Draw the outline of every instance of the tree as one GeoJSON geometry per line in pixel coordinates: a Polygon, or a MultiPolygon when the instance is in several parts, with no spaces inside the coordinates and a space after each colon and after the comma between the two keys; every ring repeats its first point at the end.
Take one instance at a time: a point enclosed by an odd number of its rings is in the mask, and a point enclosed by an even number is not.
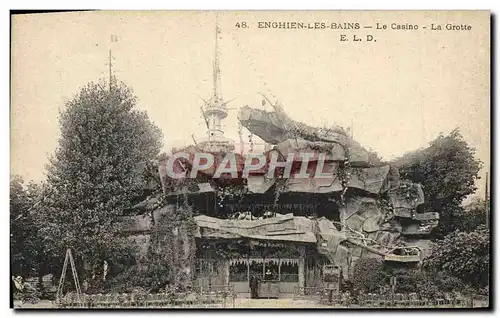
{"type": "Polygon", "coordinates": [[[477,197],[474,201],[463,207],[462,211],[456,215],[453,219],[453,228],[460,231],[469,232],[474,231],[477,227],[481,225],[486,226],[487,208],[484,200],[477,197]]]}
{"type": "Polygon", "coordinates": [[[475,180],[479,178],[478,173],[481,167],[482,163],[474,157],[475,150],[470,148],[457,128],[447,136],[441,135],[431,142],[428,148],[409,153],[395,160],[393,164],[398,167],[401,178],[422,184],[424,190],[427,210],[440,212],[440,224],[438,228],[438,235],[442,237],[453,230],[453,216],[463,211],[461,203],[468,196],[476,191],[475,180]]]}
{"type": "Polygon", "coordinates": [[[48,189],[47,184],[37,184],[33,182],[25,184],[21,176],[15,175],[11,178],[10,189],[10,237],[12,274],[15,276],[27,277],[37,275],[39,280],[39,286],[42,287],[42,277],[50,272],[51,255],[47,253],[45,238],[42,233],[43,223],[44,225],[43,203],[46,197],[48,189]]]}
{"type": "Polygon", "coordinates": [[[490,234],[488,229],[481,225],[475,231],[469,232],[460,232],[458,230],[447,235],[441,240],[436,241],[432,246],[432,252],[428,258],[424,260],[424,267],[433,271],[442,271],[450,275],[458,278],[474,287],[479,288],[488,286],[489,280],[489,254],[490,234]]]}
{"type": "Polygon", "coordinates": [[[40,238],[38,235],[38,225],[34,213],[37,212],[32,209],[35,203],[39,193],[39,189],[36,184],[30,183],[26,186],[21,176],[16,175],[12,177],[10,184],[10,229],[11,233],[10,237],[11,255],[12,269],[13,275],[19,275],[25,277],[37,273],[38,269],[38,258],[40,242],[40,238]]]}
{"type": "Polygon", "coordinates": [[[59,145],[48,167],[48,182],[53,192],[46,205],[46,225],[43,232],[55,254],[64,255],[65,248],[72,248],[78,268],[85,281],[90,277],[99,277],[104,259],[110,261],[127,253],[124,242],[118,234],[118,219],[133,197],[140,195],[143,189],[144,181],[136,172],[136,165],[141,162],[150,160],[157,156],[162,145],[162,133],[149,119],[146,113],[135,109],[136,100],[130,88],[113,80],[111,87],[103,81],[89,84],[85,87],[72,99],[60,113],[59,119],[61,132],[59,145]]]}

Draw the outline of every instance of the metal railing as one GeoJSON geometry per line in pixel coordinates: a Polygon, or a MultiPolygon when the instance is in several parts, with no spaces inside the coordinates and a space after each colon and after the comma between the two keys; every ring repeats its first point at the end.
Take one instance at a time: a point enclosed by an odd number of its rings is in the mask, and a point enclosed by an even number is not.
{"type": "Polygon", "coordinates": [[[357,303],[362,307],[413,307],[432,308],[436,307],[451,308],[455,307],[464,308],[473,308],[473,297],[468,297],[447,293],[443,294],[443,296],[431,299],[426,297],[420,296],[416,293],[404,294],[398,293],[393,295],[383,295],[373,294],[359,295],[357,303]]]}
{"type": "Polygon", "coordinates": [[[248,282],[248,275],[245,271],[245,273],[230,273],[229,277],[229,281],[232,282],[248,282]]]}
{"type": "Polygon", "coordinates": [[[142,293],[104,294],[96,294],[88,295],[84,294],[80,302],[74,294],[70,293],[61,298],[55,305],[60,308],[206,308],[210,307],[219,308],[234,308],[236,295],[232,286],[227,285],[217,285],[210,288],[196,287],[188,292],[175,292],[148,294],[142,293]]]}
{"type": "Polygon", "coordinates": [[[304,299],[309,299],[318,300],[318,301],[322,298],[325,291],[323,287],[296,287],[294,290],[293,300],[304,299]]]}
{"type": "Polygon", "coordinates": [[[489,300],[487,296],[466,296],[458,294],[444,293],[443,296],[431,299],[420,296],[416,293],[387,295],[373,294],[365,294],[354,297],[348,293],[339,293],[327,288],[321,287],[297,287],[294,293],[294,299],[305,299],[317,301],[322,304],[327,306],[350,307],[364,308],[368,307],[379,308],[401,308],[405,307],[418,308],[468,308],[489,307],[489,300]]]}
{"type": "Polygon", "coordinates": [[[299,281],[299,275],[297,274],[280,274],[279,277],[279,281],[282,282],[290,282],[295,283],[299,281]]]}

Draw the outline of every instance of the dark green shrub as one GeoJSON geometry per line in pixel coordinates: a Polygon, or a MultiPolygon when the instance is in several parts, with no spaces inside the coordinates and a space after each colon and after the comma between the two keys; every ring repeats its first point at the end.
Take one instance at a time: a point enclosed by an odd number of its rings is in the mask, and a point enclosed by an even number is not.
{"type": "Polygon", "coordinates": [[[378,293],[380,289],[388,285],[390,280],[390,277],[385,271],[382,261],[377,259],[371,258],[365,259],[359,259],[354,266],[350,280],[352,285],[353,290],[360,291],[367,293],[378,293]]]}

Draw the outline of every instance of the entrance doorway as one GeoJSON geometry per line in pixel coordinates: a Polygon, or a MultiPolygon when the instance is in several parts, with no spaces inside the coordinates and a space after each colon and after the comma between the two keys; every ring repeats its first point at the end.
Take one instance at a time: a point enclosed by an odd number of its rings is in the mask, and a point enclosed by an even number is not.
{"type": "Polygon", "coordinates": [[[230,261],[229,276],[229,283],[234,286],[235,293],[246,294],[250,296],[264,297],[263,293],[270,294],[292,294],[298,285],[299,279],[299,258],[282,259],[278,258],[248,258],[246,259],[234,259],[230,261]],[[257,295],[255,295],[255,289],[257,289],[257,295]],[[258,282],[256,287],[255,279],[258,282]]]}

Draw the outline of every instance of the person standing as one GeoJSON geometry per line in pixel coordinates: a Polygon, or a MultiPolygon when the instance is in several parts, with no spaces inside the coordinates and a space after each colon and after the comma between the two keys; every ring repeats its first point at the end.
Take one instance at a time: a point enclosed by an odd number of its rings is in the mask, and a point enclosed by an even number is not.
{"type": "Polygon", "coordinates": [[[252,299],[256,299],[257,297],[257,290],[258,284],[257,279],[253,274],[250,278],[249,283],[249,285],[251,293],[251,297],[252,299]]]}

